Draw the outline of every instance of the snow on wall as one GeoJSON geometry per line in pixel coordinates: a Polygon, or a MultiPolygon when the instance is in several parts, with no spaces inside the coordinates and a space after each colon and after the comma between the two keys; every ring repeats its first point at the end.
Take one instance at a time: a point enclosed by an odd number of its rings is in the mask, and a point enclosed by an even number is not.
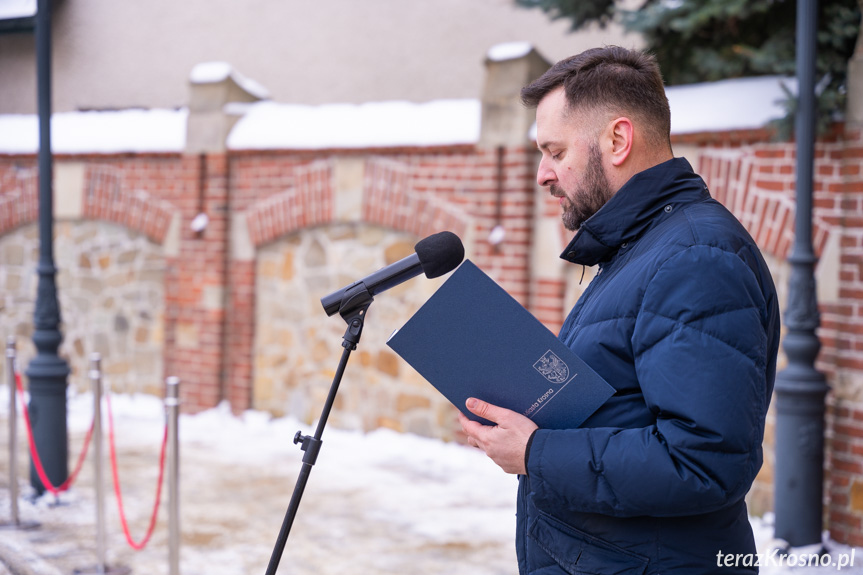
{"type": "Polygon", "coordinates": [[[796,79],[776,76],[744,78],[705,83],[668,87],[666,91],[671,109],[671,134],[679,134],[760,128],[771,120],[783,117],[786,113],[780,102],[786,96],[781,86],[784,82],[792,93],[796,93],[796,79]]]}
{"type": "Polygon", "coordinates": [[[246,115],[238,122],[228,138],[228,147],[232,149],[313,149],[336,148],[369,148],[395,146],[426,146],[476,143],[479,138],[481,109],[479,100],[440,100],[421,104],[399,101],[359,104],[339,104],[315,106],[290,105],[267,102],[253,104],[246,115]]]}
{"type": "MultiPolygon", "coordinates": [[[[94,111],[53,114],[51,124],[52,152],[65,154],[86,153],[161,152],[178,152],[185,149],[187,110],[152,110],[135,109],[118,111],[94,111]]],[[[0,153],[11,154],[26,154],[37,153],[39,146],[39,134],[38,115],[0,115],[0,153]]]]}
{"type": "MultiPolygon", "coordinates": [[[[479,141],[481,110],[479,99],[455,99],[416,103],[398,101],[310,106],[278,103],[267,101],[243,106],[244,113],[228,137],[228,149],[360,149],[365,148],[473,144],[479,141]]],[[[55,153],[179,152],[185,148],[187,110],[136,110],[54,113],[52,120],[52,146],[55,153]]],[[[796,80],[770,76],[670,87],[667,91],[672,113],[672,134],[678,134],[759,128],[771,120],[785,115],[780,101],[784,96],[783,81],[793,93],[796,89],[796,80]]],[[[0,115],[0,154],[29,154],[38,151],[38,120],[36,115],[0,115]]],[[[227,65],[211,63],[197,70],[199,82],[234,73],[227,65]]],[[[238,107],[232,107],[227,113],[235,113],[238,107]]]]}
{"type": "Polygon", "coordinates": [[[0,20],[21,18],[34,16],[37,11],[37,0],[5,0],[0,3],[0,20]]]}

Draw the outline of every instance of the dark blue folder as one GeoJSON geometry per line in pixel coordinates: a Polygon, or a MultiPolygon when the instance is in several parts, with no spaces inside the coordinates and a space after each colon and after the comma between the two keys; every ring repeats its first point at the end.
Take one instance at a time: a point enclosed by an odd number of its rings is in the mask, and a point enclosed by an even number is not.
{"type": "Polygon", "coordinates": [[[489,423],[467,411],[465,404],[466,398],[475,397],[528,416],[541,428],[564,429],[577,427],[613,395],[614,389],[568,348],[550,331],[502,288],[469,260],[465,261],[403,327],[395,332],[386,343],[467,416],[474,420],[489,423]]]}

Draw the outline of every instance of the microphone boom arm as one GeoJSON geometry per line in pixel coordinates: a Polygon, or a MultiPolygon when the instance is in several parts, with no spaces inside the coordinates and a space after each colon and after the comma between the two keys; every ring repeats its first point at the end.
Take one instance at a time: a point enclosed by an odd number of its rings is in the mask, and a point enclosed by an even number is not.
{"type": "Polygon", "coordinates": [[[423,273],[418,254],[412,254],[346,287],[331,293],[320,300],[323,307],[329,317],[340,311],[343,304],[350,296],[351,291],[362,285],[373,296],[423,273]]]}

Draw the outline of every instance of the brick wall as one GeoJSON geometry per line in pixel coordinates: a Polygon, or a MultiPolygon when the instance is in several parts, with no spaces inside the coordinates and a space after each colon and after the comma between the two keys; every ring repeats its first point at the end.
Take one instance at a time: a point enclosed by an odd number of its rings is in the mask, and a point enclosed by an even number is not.
{"type": "MultiPolygon", "coordinates": [[[[141,233],[165,252],[164,374],[177,375],[186,383],[181,392],[186,409],[208,408],[226,398],[237,411],[252,406],[255,281],[254,259],[231,258],[232,215],[242,214],[251,244],[256,248],[303,229],[330,224],[345,218],[335,213],[333,193],[334,158],[352,155],[365,165],[359,221],[411,233],[418,239],[447,228],[464,239],[469,256],[527,306],[534,296],[538,313],[559,326],[562,295],[530,280],[529,254],[531,247],[534,203],[533,186],[534,153],[524,148],[479,149],[471,146],[429,149],[414,148],[361,151],[285,152],[60,156],[55,161],[84,165],[77,216],[80,220],[113,222],[141,233]],[[503,243],[493,246],[486,240],[494,227],[500,225],[507,230],[503,243]],[[190,222],[202,212],[210,219],[204,231],[192,231],[190,222]],[[168,238],[171,224],[176,237],[168,238]]],[[[38,186],[34,156],[8,156],[0,162],[0,234],[9,233],[38,218],[38,186]]]]}
{"type": "MultiPolygon", "coordinates": [[[[311,228],[348,222],[376,226],[412,234],[417,240],[442,230],[451,230],[465,241],[467,255],[527,305],[530,291],[528,256],[531,244],[533,208],[533,153],[524,148],[488,150],[467,146],[431,148],[411,148],[359,151],[334,150],[319,152],[241,152],[230,155],[231,211],[241,219],[253,250],[261,250],[276,241],[311,228]],[[506,242],[494,247],[486,240],[496,225],[506,226],[506,242]],[[357,189],[345,191],[345,164],[360,176],[351,184],[357,189]]],[[[229,358],[227,394],[236,410],[255,404],[250,394],[255,371],[250,366],[257,326],[251,324],[255,305],[255,274],[251,259],[230,263],[229,288],[232,304],[228,347],[229,358]]]]}
{"type": "MultiPolygon", "coordinates": [[[[160,244],[164,241],[171,219],[172,207],[169,203],[158,200],[158,196],[146,191],[142,184],[130,182],[125,168],[101,164],[94,164],[88,168],[81,209],[84,219],[100,220],[114,222],[133,230],[140,231],[153,241],[160,244]]],[[[150,168],[143,168],[149,172],[150,168]]]]}
{"type": "MultiPolygon", "coordinates": [[[[54,255],[58,270],[57,280],[62,314],[64,340],[59,351],[71,366],[71,384],[90,389],[86,375],[90,354],[97,351],[103,358],[106,380],[115,390],[130,392],[160,392],[163,378],[166,262],[162,248],[176,208],[159,194],[158,175],[175,161],[162,156],[96,158],[60,156],[55,160],[55,232],[54,255]],[[66,185],[70,173],[77,174],[75,190],[66,185]]],[[[20,370],[25,370],[33,354],[31,325],[36,283],[33,272],[38,252],[37,205],[38,171],[35,158],[27,156],[0,157],[0,204],[5,215],[0,226],[0,238],[5,244],[0,285],[0,314],[5,336],[17,336],[20,370]],[[25,247],[23,261],[18,261],[21,248],[25,247]]]]}
{"type": "Polygon", "coordinates": [[[863,546],[863,403],[859,402],[840,401],[833,405],[830,427],[832,434],[828,459],[828,508],[828,526],[833,539],[855,546],[863,546]]]}
{"type": "Polygon", "coordinates": [[[819,335],[834,355],[828,361],[835,366],[830,379],[835,390],[830,425],[832,433],[829,458],[829,524],[831,533],[836,539],[858,546],[863,545],[863,170],[863,133],[858,129],[846,131],[844,147],[834,152],[837,164],[828,191],[833,204],[825,204],[822,209],[831,211],[833,220],[839,228],[839,280],[837,301],[826,307],[822,317],[822,329],[819,335]]]}
{"type": "Polygon", "coordinates": [[[2,193],[0,197],[0,234],[5,233],[20,226],[38,220],[38,172],[34,158],[21,158],[0,161],[0,189],[2,193]]]}
{"type": "MultiPolygon", "coordinates": [[[[826,416],[826,520],[832,536],[838,541],[856,545],[863,544],[863,386],[863,173],[863,136],[858,129],[840,129],[819,141],[816,147],[813,194],[813,246],[819,261],[816,271],[821,319],[818,335],[822,345],[816,367],[826,375],[831,389],[826,416]]],[[[709,143],[699,150],[699,170],[705,177],[713,195],[731,209],[747,228],[773,264],[776,280],[788,276],[783,267],[794,242],[795,182],[795,148],[793,143],[770,143],[730,133],[726,142],[712,134],[704,139],[709,143]]],[[[772,506],[773,456],[773,412],[770,413],[765,443],[765,465],[753,490],[753,507],[765,510],[772,506]]],[[[698,137],[689,136],[685,144],[698,143],[698,137]]],[[[783,297],[788,288],[780,283],[777,287],[783,297]]]]}
{"type": "MultiPolygon", "coordinates": [[[[195,411],[228,399],[235,411],[255,406],[255,339],[262,328],[258,323],[256,253],[282,240],[333,225],[372,226],[408,234],[417,239],[446,228],[462,236],[469,256],[554,331],[558,330],[579,282],[580,270],[537,264],[539,256],[555,258],[569,237],[558,225],[559,206],[535,187],[536,152],[525,145],[495,148],[455,147],[358,150],[278,151],[60,157],[58,161],[83,165],[79,220],[112,222],[145,235],[164,257],[164,373],[182,378],[184,409],[195,411]],[[204,231],[191,230],[191,221],[202,212],[210,219],[204,231]],[[497,225],[505,230],[503,241],[494,245],[488,238],[497,225]]],[[[817,144],[814,243],[821,262],[818,267],[822,322],[819,334],[823,344],[817,367],[827,374],[833,392],[829,395],[827,496],[829,525],[836,539],[859,545],[863,510],[863,201],[863,135],[857,130],[840,131],[817,144]]],[[[674,142],[696,150],[696,166],[708,182],[712,193],[739,217],[773,263],[777,279],[786,276],[781,266],[793,243],[794,185],[794,146],[768,142],[761,131],[686,136],[674,142]]],[[[31,156],[0,156],[0,235],[16,233],[37,219],[35,158],[31,156]]],[[[767,462],[757,487],[769,508],[772,449],[768,430],[767,462]]],[[[380,353],[361,357],[357,370],[368,365],[392,374],[391,358],[380,353]]],[[[419,410],[430,403],[417,393],[397,399],[394,409],[419,410]]],[[[438,416],[438,425],[456,425],[438,416]]],[[[387,425],[399,427],[387,414],[387,425]]]]}

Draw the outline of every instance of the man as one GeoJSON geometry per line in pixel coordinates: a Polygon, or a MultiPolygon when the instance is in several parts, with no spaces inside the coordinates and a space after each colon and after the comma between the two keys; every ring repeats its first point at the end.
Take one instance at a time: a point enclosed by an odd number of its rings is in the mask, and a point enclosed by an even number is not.
{"type": "Polygon", "coordinates": [[[536,107],[537,145],[542,154],[536,180],[561,203],[565,227],[577,233],[560,257],[572,263],[599,267],[596,275],[567,318],[558,336],[617,390],[614,396],[577,429],[542,430],[520,414],[471,398],[467,409],[497,425],[487,426],[459,417],[469,442],[485,451],[505,472],[519,474],[517,548],[521,574],[657,574],[754,573],[758,562],[744,498],[761,465],[764,424],[774,381],[779,335],[777,300],[773,281],[755,243],[733,216],[710,196],[707,187],[685,159],[674,159],[670,143],[670,113],[659,68],[651,56],[615,46],[590,50],[560,62],[521,92],[525,104],[536,107]]]}

